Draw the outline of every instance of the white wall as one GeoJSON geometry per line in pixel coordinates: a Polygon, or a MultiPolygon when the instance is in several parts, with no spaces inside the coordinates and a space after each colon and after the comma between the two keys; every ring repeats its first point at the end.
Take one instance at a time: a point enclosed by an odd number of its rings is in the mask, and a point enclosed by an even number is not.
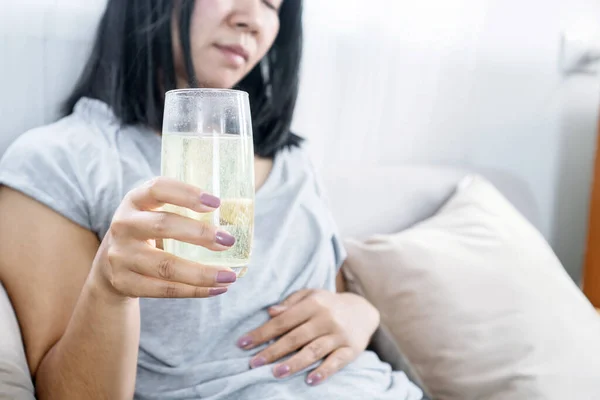
{"type": "Polygon", "coordinates": [[[528,183],[535,195],[542,219],[540,227],[573,277],[579,279],[585,241],[589,192],[600,101],[600,77],[578,76],[566,79],[561,75],[558,62],[560,33],[564,30],[600,30],[600,0],[422,0],[418,1],[400,0],[306,0],[307,36],[302,91],[295,128],[310,139],[317,162],[363,162],[371,164],[431,163],[496,168],[512,172],[528,183]]]}

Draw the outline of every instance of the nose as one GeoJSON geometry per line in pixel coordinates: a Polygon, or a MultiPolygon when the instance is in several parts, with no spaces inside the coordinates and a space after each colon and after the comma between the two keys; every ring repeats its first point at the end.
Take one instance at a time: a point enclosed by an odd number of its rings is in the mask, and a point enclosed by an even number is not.
{"type": "Polygon", "coordinates": [[[260,4],[261,0],[238,0],[230,17],[230,23],[235,29],[253,34],[257,34],[260,30],[261,27],[260,22],[260,4]]]}

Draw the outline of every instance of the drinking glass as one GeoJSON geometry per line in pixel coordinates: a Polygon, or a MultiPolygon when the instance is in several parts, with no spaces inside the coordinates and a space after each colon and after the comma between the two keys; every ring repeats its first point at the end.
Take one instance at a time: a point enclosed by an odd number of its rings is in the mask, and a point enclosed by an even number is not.
{"type": "Polygon", "coordinates": [[[246,272],[251,253],[254,225],[254,155],[251,118],[248,94],[243,91],[215,89],[185,89],[169,91],[166,95],[163,122],[161,168],[163,176],[173,178],[195,186],[222,199],[220,207],[212,213],[198,213],[188,209],[171,205],[165,205],[165,211],[172,212],[210,224],[233,235],[237,241],[230,249],[221,252],[209,250],[203,247],[170,239],[164,241],[164,250],[177,256],[206,265],[229,267],[241,276],[246,272]]]}

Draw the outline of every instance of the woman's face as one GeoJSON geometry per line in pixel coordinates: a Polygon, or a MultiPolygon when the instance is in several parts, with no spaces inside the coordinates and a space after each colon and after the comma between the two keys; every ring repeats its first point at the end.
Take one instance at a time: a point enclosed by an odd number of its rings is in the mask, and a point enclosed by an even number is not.
{"type": "MultiPolygon", "coordinates": [[[[191,51],[196,77],[201,87],[222,88],[231,88],[243,79],[269,51],[279,31],[279,9],[283,0],[196,0],[191,22],[190,35],[191,51]]],[[[175,22],[173,32],[173,48],[178,86],[185,87],[188,81],[179,34],[178,24],[175,22]]]]}

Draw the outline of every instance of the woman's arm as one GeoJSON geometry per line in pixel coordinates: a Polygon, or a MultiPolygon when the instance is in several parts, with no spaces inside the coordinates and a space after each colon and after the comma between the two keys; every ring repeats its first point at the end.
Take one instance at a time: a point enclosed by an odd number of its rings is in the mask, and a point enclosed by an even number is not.
{"type": "Polygon", "coordinates": [[[41,204],[20,193],[4,187],[0,187],[0,277],[14,305],[22,331],[30,370],[35,379],[38,399],[90,399],[95,398],[132,399],[134,390],[139,334],[139,307],[137,299],[111,298],[85,281],[100,243],[93,233],[75,224],[41,204]]]}
{"type": "Polygon", "coordinates": [[[236,280],[236,274],[229,269],[202,265],[182,259],[156,248],[155,240],[169,238],[220,251],[230,248],[233,243],[228,233],[217,231],[215,227],[193,219],[160,210],[163,205],[170,204],[203,213],[214,211],[219,200],[197,188],[172,179],[157,178],[127,194],[116,211],[108,231],[100,245],[92,233],[75,225],[39,203],[10,189],[0,187],[0,276],[13,303],[22,328],[30,370],[35,379],[39,399],[128,399],[133,398],[140,329],[139,298],[202,298],[225,294],[228,286],[236,280]]]}

